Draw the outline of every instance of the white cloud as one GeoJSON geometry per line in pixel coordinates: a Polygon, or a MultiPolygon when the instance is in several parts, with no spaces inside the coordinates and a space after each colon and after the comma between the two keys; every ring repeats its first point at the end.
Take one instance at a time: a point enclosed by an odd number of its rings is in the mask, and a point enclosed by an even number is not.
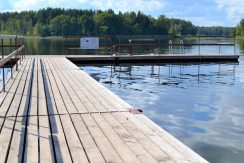
{"type": "Polygon", "coordinates": [[[167,16],[181,19],[185,20],[190,21],[195,25],[202,26],[224,26],[224,22],[220,20],[210,20],[212,19],[208,17],[204,17],[198,16],[200,17],[193,16],[191,17],[187,16],[189,17],[181,16],[177,16],[179,15],[183,15],[179,12],[180,13],[174,12],[170,12],[172,13],[167,14],[167,16]]]}
{"type": "Polygon", "coordinates": [[[244,18],[244,0],[215,0],[217,5],[219,9],[223,9],[227,12],[228,16],[230,19],[234,19],[237,23],[241,18],[244,18]]]}
{"type": "Polygon", "coordinates": [[[103,10],[111,8],[116,11],[126,12],[127,11],[139,11],[148,12],[152,12],[152,10],[157,10],[162,9],[165,5],[164,1],[156,0],[136,0],[132,1],[124,0],[119,0],[115,1],[111,0],[95,0],[90,3],[96,8],[99,9],[103,9],[103,10]]]}
{"type": "Polygon", "coordinates": [[[70,1],[64,0],[18,0],[20,1],[15,0],[12,5],[13,5],[13,9],[12,10],[22,11],[23,10],[33,10],[41,8],[51,7],[72,8],[80,8],[91,7],[95,9],[102,9],[100,10],[112,9],[117,12],[120,11],[124,12],[129,11],[141,11],[147,13],[151,13],[154,9],[154,11],[157,10],[162,9],[165,5],[164,1],[160,0],[135,0],[131,1],[125,0],[89,0],[91,1],[85,0],[68,0],[70,1]]]}
{"type": "Polygon", "coordinates": [[[14,1],[12,4],[13,8],[10,10],[17,11],[30,10],[34,10],[42,8],[51,7],[69,8],[79,8],[79,6],[83,6],[81,5],[87,2],[87,0],[78,0],[80,1],[74,0],[68,0],[70,1],[64,0],[20,0],[18,1],[14,1]]]}
{"type": "Polygon", "coordinates": [[[182,19],[189,20],[194,24],[197,24],[199,26],[224,26],[224,25],[223,21],[214,20],[210,20],[210,18],[202,17],[186,17],[182,19]]]}

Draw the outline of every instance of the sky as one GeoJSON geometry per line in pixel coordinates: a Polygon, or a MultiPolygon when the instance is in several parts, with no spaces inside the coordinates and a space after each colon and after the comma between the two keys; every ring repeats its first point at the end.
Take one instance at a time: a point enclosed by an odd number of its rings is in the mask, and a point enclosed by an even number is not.
{"type": "Polygon", "coordinates": [[[140,11],[145,14],[150,15],[156,18],[160,15],[165,15],[171,18],[171,17],[178,18],[191,21],[194,25],[203,26],[236,26],[239,22],[241,18],[244,18],[244,0],[0,0],[0,12],[11,11],[36,10],[43,8],[51,7],[83,9],[103,9],[101,10],[113,9],[116,13],[120,11],[124,12],[131,11],[140,11]]]}

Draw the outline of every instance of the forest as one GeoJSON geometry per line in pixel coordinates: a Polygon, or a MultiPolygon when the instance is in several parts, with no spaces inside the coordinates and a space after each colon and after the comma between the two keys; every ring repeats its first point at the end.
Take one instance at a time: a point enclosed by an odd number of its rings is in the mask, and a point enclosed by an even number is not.
{"type": "Polygon", "coordinates": [[[0,13],[0,33],[5,34],[16,34],[30,36],[65,36],[69,35],[76,36],[82,36],[117,35],[193,35],[208,35],[231,36],[236,34],[240,35],[244,35],[243,29],[244,23],[243,20],[237,28],[223,27],[199,27],[195,26],[189,21],[172,18],[167,18],[166,16],[162,15],[157,18],[155,18],[149,15],[146,15],[141,12],[128,12],[124,13],[120,12],[117,14],[111,9],[106,11],[98,10],[85,10],[71,9],[51,8],[47,8],[36,11],[8,12],[0,13]]]}

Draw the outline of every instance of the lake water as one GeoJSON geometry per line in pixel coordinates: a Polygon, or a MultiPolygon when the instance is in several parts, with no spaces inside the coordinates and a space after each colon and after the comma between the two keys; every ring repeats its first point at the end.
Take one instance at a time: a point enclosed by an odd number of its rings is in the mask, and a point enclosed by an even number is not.
{"type": "Polygon", "coordinates": [[[6,80],[9,74],[10,76],[11,71],[10,68],[0,68],[0,91],[3,86],[3,74],[5,77],[6,80]]]}
{"type": "MultiPolygon", "coordinates": [[[[133,65],[115,66],[111,65],[103,66],[81,66],[82,69],[133,106],[144,110],[144,114],[152,120],[199,154],[210,162],[219,163],[239,163],[244,162],[244,64],[244,41],[238,41],[236,48],[236,53],[241,55],[238,64],[231,63],[227,64],[168,65],[133,65]]],[[[62,39],[46,39],[36,38],[36,39],[26,39],[26,53],[34,55],[49,54],[63,55],[66,54],[63,46],[66,42],[62,39]]],[[[233,54],[233,47],[221,47],[223,48],[205,46],[200,48],[202,53],[216,53],[233,54]]],[[[155,49],[155,53],[168,53],[169,49],[167,45],[168,40],[162,40],[160,48],[155,49]]],[[[198,53],[200,47],[196,46],[189,46],[184,49],[184,53],[198,53]]],[[[148,53],[150,49],[144,48],[137,49],[138,54],[142,52],[148,53]]],[[[174,47],[172,52],[178,53],[183,51],[178,47],[174,47]]],[[[220,42],[220,40],[201,40],[204,42],[220,42]]],[[[184,40],[184,42],[197,42],[197,40],[184,40]]],[[[75,53],[87,54],[87,51],[80,51],[75,53]]]]}
{"type": "MultiPolygon", "coordinates": [[[[144,114],[160,126],[166,130],[210,162],[217,163],[239,163],[244,162],[244,46],[239,42],[237,46],[237,53],[241,55],[239,64],[209,64],[187,65],[149,65],[137,66],[133,65],[121,66],[81,66],[82,69],[133,106],[144,110],[144,114]]],[[[218,53],[218,47],[204,47],[203,53],[218,53]]],[[[220,53],[231,54],[234,50],[230,48],[223,48],[220,53]]],[[[196,53],[199,47],[191,47],[187,49],[187,53],[196,53]]],[[[163,50],[167,51],[167,47],[163,50]]]]}

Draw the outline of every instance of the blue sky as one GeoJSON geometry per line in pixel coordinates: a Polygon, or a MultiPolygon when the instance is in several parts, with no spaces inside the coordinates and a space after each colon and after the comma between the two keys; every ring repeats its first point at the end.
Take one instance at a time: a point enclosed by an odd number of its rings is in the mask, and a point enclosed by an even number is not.
{"type": "Polygon", "coordinates": [[[116,12],[120,11],[124,12],[129,11],[141,11],[146,14],[152,15],[153,17],[157,17],[160,15],[165,15],[169,17],[179,18],[192,21],[194,25],[207,26],[236,26],[242,17],[244,19],[244,0],[0,0],[0,12],[9,11],[36,10],[41,8],[52,7],[70,8],[83,9],[100,9],[105,10],[111,8],[116,12]]]}

